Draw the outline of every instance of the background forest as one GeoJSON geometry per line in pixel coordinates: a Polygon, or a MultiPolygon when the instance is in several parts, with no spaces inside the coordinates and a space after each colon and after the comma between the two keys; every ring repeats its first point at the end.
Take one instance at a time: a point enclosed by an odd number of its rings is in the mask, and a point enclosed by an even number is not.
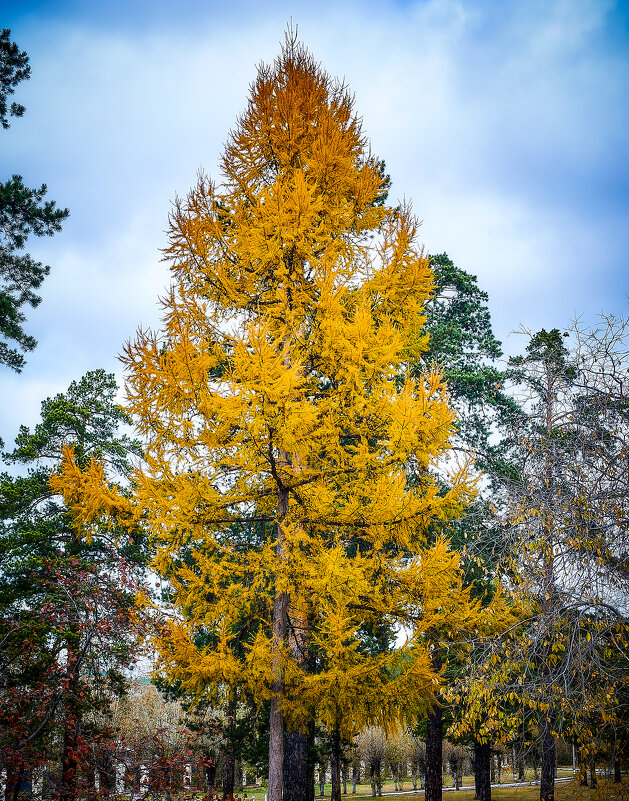
{"type": "MultiPolygon", "coordinates": [[[[351,93],[313,58],[290,25],[276,60],[260,65],[246,105],[226,140],[216,181],[200,171],[194,188],[173,203],[164,253],[172,274],[157,329],[142,328],[124,347],[122,394],[113,374],[94,368],[42,403],[38,421],[20,427],[0,478],[0,753],[5,797],[82,798],[220,792],[227,799],[248,783],[272,801],[306,801],[329,791],[332,801],[368,782],[365,792],[379,796],[387,776],[397,791],[406,781],[432,801],[442,798],[444,773],[458,790],[464,774],[473,774],[476,797],[486,801],[505,770],[522,782],[531,768],[541,801],[552,801],[561,780],[596,791],[598,767],[619,787],[627,760],[628,515],[627,412],[628,321],[620,315],[520,332],[521,354],[504,359],[480,281],[444,254],[425,251],[410,204],[394,202],[386,163],[373,154],[351,93]]],[[[48,269],[26,250],[28,236],[59,234],[69,214],[47,198],[46,185],[30,190],[17,173],[1,185],[0,361],[7,373],[26,371],[37,341],[27,332],[48,269]]],[[[0,39],[3,129],[18,127],[26,108],[13,99],[30,75],[30,58],[5,28],[0,39]]]]}

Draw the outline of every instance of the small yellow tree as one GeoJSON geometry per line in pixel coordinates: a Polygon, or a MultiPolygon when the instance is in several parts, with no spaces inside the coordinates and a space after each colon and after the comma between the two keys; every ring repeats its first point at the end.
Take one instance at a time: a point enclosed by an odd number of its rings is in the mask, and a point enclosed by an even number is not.
{"type": "MultiPolygon", "coordinates": [[[[422,307],[431,293],[431,272],[416,242],[416,222],[407,207],[387,208],[384,165],[371,155],[348,91],[325,73],[291,34],[273,66],[261,66],[246,109],[231,134],[221,161],[224,182],[218,187],[205,176],[171,214],[169,255],[174,284],[164,303],[163,331],[140,334],[126,349],[128,407],[146,441],[146,463],[138,474],[129,514],[141,515],[154,533],[157,569],[172,582],[175,615],[160,645],[164,667],[188,691],[202,693],[213,687],[238,686],[271,705],[269,800],[281,799],[284,722],[294,729],[317,714],[320,722],[347,737],[369,722],[419,712],[432,700],[438,682],[422,636],[430,626],[475,628],[478,610],[462,587],[457,559],[442,540],[428,549],[425,535],[432,522],[451,519],[471,495],[464,470],[454,476],[444,492],[430,475],[447,450],[453,417],[439,373],[430,371],[413,380],[409,372],[427,346],[422,307]],[[407,634],[405,644],[376,653],[365,646],[365,634],[379,625],[407,634]]],[[[83,480],[68,463],[68,495],[83,480]]],[[[86,517],[98,507],[81,496],[86,517]]],[[[126,503],[101,497],[100,505],[126,503]]]]}

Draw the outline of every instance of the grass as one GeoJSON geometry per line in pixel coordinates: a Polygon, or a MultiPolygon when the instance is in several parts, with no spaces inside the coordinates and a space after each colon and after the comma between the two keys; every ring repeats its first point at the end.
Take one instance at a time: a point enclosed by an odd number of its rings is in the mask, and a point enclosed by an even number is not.
{"type": "MultiPolygon", "coordinates": [[[[625,777],[624,782],[619,785],[615,784],[610,780],[600,779],[598,788],[579,787],[577,781],[563,782],[557,783],[555,787],[555,801],[629,801],[629,783],[625,777]]],[[[506,788],[492,786],[492,801],[539,801],[540,785],[531,785],[506,788]]],[[[472,801],[474,797],[474,790],[464,786],[462,790],[444,792],[444,801],[472,801]]],[[[409,794],[402,797],[404,801],[424,801],[424,792],[420,794],[409,794]]],[[[361,800],[368,801],[379,801],[370,795],[361,795],[361,800]]],[[[352,799],[349,794],[346,799],[352,799]]],[[[386,791],[383,785],[383,793],[386,791]]]]}
{"type": "MultiPolygon", "coordinates": [[[[599,778],[598,788],[580,787],[576,781],[558,782],[555,786],[555,801],[629,801],[629,780],[625,774],[622,785],[615,784],[610,780],[599,778]]],[[[494,786],[492,788],[492,801],[539,801],[539,785],[508,787],[494,786]]],[[[472,801],[474,796],[473,777],[465,776],[463,789],[458,791],[448,790],[444,784],[444,801],[472,801]]],[[[401,797],[401,801],[424,801],[424,793],[408,793],[412,788],[411,780],[405,780],[403,784],[405,795],[401,797]]],[[[372,796],[369,784],[357,785],[356,796],[360,796],[361,801],[379,801],[372,796]]],[[[258,786],[245,788],[249,800],[253,794],[257,801],[264,801],[265,787],[258,786]]],[[[382,785],[383,794],[395,791],[393,783],[387,782],[382,785]]],[[[559,769],[558,778],[572,775],[571,769],[559,769]]],[[[511,772],[503,772],[502,779],[504,784],[511,782],[511,772]]],[[[352,801],[351,784],[347,782],[350,793],[343,797],[345,801],[352,801]]],[[[330,793],[330,785],[326,785],[325,789],[328,800],[330,793]]],[[[533,781],[533,771],[529,777],[527,770],[526,781],[533,781]]],[[[317,793],[319,788],[318,782],[316,787],[317,793]]]]}

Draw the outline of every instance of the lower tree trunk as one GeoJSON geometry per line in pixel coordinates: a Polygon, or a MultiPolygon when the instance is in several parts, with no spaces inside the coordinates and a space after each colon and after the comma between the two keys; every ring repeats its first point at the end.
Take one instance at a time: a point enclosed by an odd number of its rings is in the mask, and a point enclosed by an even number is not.
{"type": "Polygon", "coordinates": [[[491,801],[491,755],[489,743],[482,743],[474,742],[474,766],[475,788],[475,797],[481,801],[491,801]]]}
{"type": "Polygon", "coordinates": [[[338,727],[334,729],[331,738],[331,801],[341,801],[341,741],[338,727]]]}
{"type": "Polygon", "coordinates": [[[594,757],[591,757],[590,762],[590,787],[593,788],[597,787],[598,784],[597,780],[596,767],[596,761],[594,757]]]}
{"type": "Polygon", "coordinates": [[[438,698],[437,703],[428,716],[426,740],[425,800],[426,801],[442,801],[442,777],[443,755],[443,732],[442,711],[438,698]]]}
{"type": "Polygon", "coordinates": [[[216,763],[214,760],[210,761],[209,758],[204,764],[204,775],[208,794],[209,793],[213,793],[215,787],[216,779],[216,763]]]}
{"type": "Polygon", "coordinates": [[[616,756],[614,760],[614,783],[621,783],[621,767],[619,758],[616,756]]]}
{"type": "Polygon", "coordinates": [[[359,768],[358,762],[355,760],[352,765],[352,794],[356,794],[358,778],[359,768]]]}
{"type": "Polygon", "coordinates": [[[283,780],[284,786],[283,801],[308,801],[310,793],[310,784],[314,788],[314,783],[309,770],[309,733],[295,730],[286,732],[284,748],[284,765],[283,780]]]}
{"type": "Polygon", "coordinates": [[[525,781],[525,767],[524,758],[525,757],[521,756],[518,761],[518,770],[517,781],[525,781]]]}
{"type": "MultiPolygon", "coordinates": [[[[269,764],[267,801],[282,801],[284,750],[284,718],[281,702],[283,687],[283,672],[281,662],[281,651],[286,643],[288,627],[288,596],[286,592],[276,590],[273,608],[272,627],[274,652],[271,677],[273,693],[270,703],[269,736],[269,764]]],[[[278,562],[280,566],[286,559],[285,544],[285,534],[281,523],[288,514],[289,502],[288,489],[279,486],[277,500],[277,529],[276,552],[278,562]]]]}
{"type": "Polygon", "coordinates": [[[270,705],[269,734],[269,762],[268,785],[268,801],[282,801],[283,772],[284,718],[279,698],[274,696],[271,700],[270,705]]]}
{"type": "Polygon", "coordinates": [[[587,763],[585,755],[582,749],[579,749],[578,755],[579,769],[579,785],[586,787],[588,786],[587,767],[587,763]]]}
{"type": "MultiPolygon", "coordinates": [[[[320,789],[319,795],[324,797],[325,793],[326,766],[326,762],[319,762],[319,791],[320,789]]],[[[375,791],[373,794],[375,795],[375,791]]]]}
{"type": "Polygon", "coordinates": [[[371,794],[374,798],[376,795],[376,779],[375,766],[372,764],[370,767],[370,778],[371,790],[371,794]]]}
{"type": "Polygon", "coordinates": [[[552,730],[552,720],[549,718],[545,718],[542,739],[541,772],[540,795],[540,801],[554,801],[555,770],[556,756],[556,747],[555,740],[552,730]]]}

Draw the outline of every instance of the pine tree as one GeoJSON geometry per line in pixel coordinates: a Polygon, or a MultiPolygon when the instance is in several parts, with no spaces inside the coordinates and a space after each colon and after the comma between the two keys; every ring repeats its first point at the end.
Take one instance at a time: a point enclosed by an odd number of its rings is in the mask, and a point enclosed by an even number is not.
{"type": "MultiPolygon", "coordinates": [[[[155,536],[156,568],[171,581],[175,614],[159,642],[164,668],[187,691],[201,694],[224,685],[243,688],[259,702],[270,701],[269,799],[281,799],[284,729],[304,728],[315,717],[333,736],[350,737],[363,723],[416,714],[431,703],[438,683],[423,637],[428,626],[473,631],[480,611],[463,588],[457,557],[442,538],[429,547],[425,538],[432,522],[451,520],[472,495],[464,470],[454,472],[446,489],[432,474],[447,450],[453,422],[439,370],[410,374],[427,346],[423,308],[433,287],[429,265],[416,242],[416,223],[408,207],[388,208],[384,202],[388,182],[382,164],[371,154],[347,88],[329,78],[291,34],[275,64],[261,67],[246,109],[231,134],[221,162],[224,179],[220,187],[204,176],[172,213],[168,250],[175,282],[164,304],[163,332],[141,334],[126,349],[128,407],[145,439],[146,466],[137,476],[132,504],[101,495],[100,503],[131,517],[141,515],[155,536]],[[374,651],[368,647],[370,633],[381,627],[398,633],[404,626],[406,644],[374,651]],[[211,634],[212,646],[198,647],[198,633],[211,634]]],[[[91,481],[69,462],[66,475],[70,494],[91,481]]],[[[82,496],[85,517],[98,502],[82,496]]]]}
{"type": "MultiPolygon", "coordinates": [[[[25,187],[21,175],[14,175],[0,186],[0,362],[19,372],[25,363],[21,352],[8,346],[8,340],[15,342],[21,351],[33,350],[37,341],[21,327],[26,320],[21,308],[25,303],[35,308],[42,299],[35,292],[51,269],[32,259],[30,255],[22,252],[30,233],[38,236],[51,235],[61,230],[61,222],[69,216],[69,209],[58,209],[54,201],[44,200],[47,190],[45,183],[38,190],[25,187]]],[[[29,56],[10,40],[10,29],[3,29],[0,35],[0,122],[5,130],[10,127],[8,116],[21,117],[25,110],[24,106],[14,102],[8,105],[8,96],[14,93],[14,87],[21,81],[30,78],[29,56]]]]}

